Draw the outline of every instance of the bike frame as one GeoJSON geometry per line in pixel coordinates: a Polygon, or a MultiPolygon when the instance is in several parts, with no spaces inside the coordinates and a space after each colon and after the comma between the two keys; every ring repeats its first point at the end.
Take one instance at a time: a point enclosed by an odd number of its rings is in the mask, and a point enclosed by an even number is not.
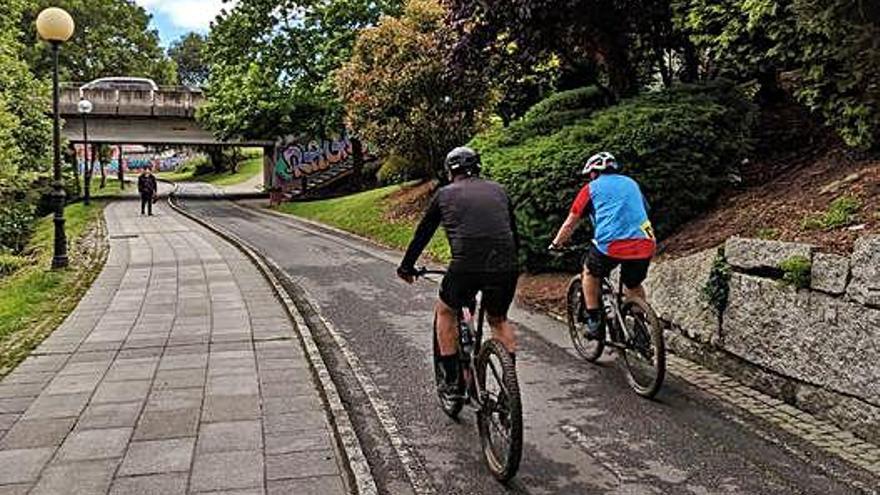
{"type": "Polygon", "coordinates": [[[458,353],[460,362],[466,363],[468,373],[464,376],[465,382],[466,401],[472,407],[478,410],[484,408],[483,392],[477,379],[475,364],[476,358],[479,354],[482,342],[485,312],[481,305],[478,311],[475,325],[473,311],[474,304],[470,307],[463,308],[458,312],[459,318],[459,344],[458,353]],[[469,353],[464,350],[467,343],[464,332],[469,332],[472,340],[472,349],[469,353]]]}
{"type": "Polygon", "coordinates": [[[601,282],[602,291],[603,293],[606,289],[612,298],[612,310],[613,316],[621,333],[622,340],[617,341],[616,335],[612,335],[610,331],[607,342],[616,347],[624,347],[627,340],[631,338],[622,316],[622,310],[624,294],[623,289],[623,282],[621,278],[618,282],[618,289],[615,291],[610,277],[604,277],[601,282]]]}
{"type": "MultiPolygon", "coordinates": [[[[463,377],[465,381],[466,404],[479,411],[485,407],[484,392],[480,387],[479,382],[476,377],[475,359],[479,354],[483,337],[483,327],[485,319],[485,309],[475,301],[471,305],[461,308],[457,311],[458,325],[458,356],[461,364],[466,364],[466,368],[462,368],[461,372],[468,371],[463,377]],[[466,341],[464,332],[468,332],[473,343],[472,349],[469,353],[465,351],[466,341]],[[475,326],[474,322],[474,310],[478,308],[475,326]]],[[[438,270],[428,270],[423,268],[419,270],[419,276],[430,275],[445,275],[446,271],[438,270]]]]}

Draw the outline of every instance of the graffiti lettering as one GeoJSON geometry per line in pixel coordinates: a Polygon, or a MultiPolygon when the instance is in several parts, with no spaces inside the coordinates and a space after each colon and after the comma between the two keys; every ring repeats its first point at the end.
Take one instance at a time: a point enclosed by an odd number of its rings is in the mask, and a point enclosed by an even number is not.
{"type": "Polygon", "coordinates": [[[305,146],[292,142],[279,145],[277,149],[273,177],[273,184],[283,189],[287,189],[299,179],[325,170],[336,164],[344,162],[351,156],[352,146],[348,136],[335,141],[325,140],[319,143],[313,142],[305,146]]]}

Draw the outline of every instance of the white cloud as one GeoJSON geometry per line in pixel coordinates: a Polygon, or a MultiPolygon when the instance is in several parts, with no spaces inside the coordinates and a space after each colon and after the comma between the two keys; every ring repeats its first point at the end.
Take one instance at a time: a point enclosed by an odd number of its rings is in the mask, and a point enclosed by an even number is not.
{"type": "Polygon", "coordinates": [[[204,31],[208,29],[210,24],[222,9],[231,10],[237,2],[236,0],[224,2],[220,0],[137,0],[135,2],[154,14],[163,14],[174,26],[185,29],[204,31]]]}

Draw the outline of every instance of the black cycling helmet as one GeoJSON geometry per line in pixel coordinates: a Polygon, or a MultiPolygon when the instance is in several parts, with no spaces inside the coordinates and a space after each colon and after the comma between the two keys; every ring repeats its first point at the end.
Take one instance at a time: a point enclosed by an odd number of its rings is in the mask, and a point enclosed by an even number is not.
{"type": "Polygon", "coordinates": [[[454,176],[462,174],[466,174],[471,175],[479,172],[481,163],[480,157],[478,153],[469,147],[456,147],[448,153],[444,163],[445,169],[450,176],[454,176]]]}

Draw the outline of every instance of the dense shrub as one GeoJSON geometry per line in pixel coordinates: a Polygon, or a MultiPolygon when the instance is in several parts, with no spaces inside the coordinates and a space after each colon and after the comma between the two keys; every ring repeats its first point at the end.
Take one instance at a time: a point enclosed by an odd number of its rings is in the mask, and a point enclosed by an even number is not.
{"type": "Polygon", "coordinates": [[[30,204],[23,202],[4,202],[0,203],[0,252],[7,250],[16,253],[20,252],[25,246],[32,232],[34,219],[33,208],[30,204]]]}
{"type": "Polygon", "coordinates": [[[525,113],[523,120],[527,121],[546,117],[552,114],[574,110],[593,109],[601,108],[608,105],[609,98],[605,91],[595,86],[588,86],[586,87],[563,91],[554,94],[536,104],[525,113]]]}
{"type": "MultiPolygon", "coordinates": [[[[603,150],[612,151],[624,165],[625,172],[639,181],[652,207],[651,217],[658,235],[662,237],[703,210],[716,196],[749,149],[748,131],[751,121],[752,107],[738,96],[738,89],[726,81],[709,86],[687,86],[625,100],[620,104],[594,113],[588,118],[566,126],[551,134],[529,138],[510,145],[505,144],[506,130],[496,128],[476,138],[471,144],[482,153],[487,175],[505,185],[514,200],[523,244],[521,251],[527,269],[532,271],[561,266],[546,254],[546,247],[560,224],[583,181],[578,174],[581,165],[590,154],[603,150]]],[[[590,233],[583,228],[579,234],[584,241],[590,233]]]]}
{"type": "Polygon", "coordinates": [[[393,154],[386,158],[377,172],[377,178],[380,184],[385,185],[400,183],[408,180],[414,177],[419,177],[422,173],[423,167],[418,166],[400,155],[393,154]]]}

